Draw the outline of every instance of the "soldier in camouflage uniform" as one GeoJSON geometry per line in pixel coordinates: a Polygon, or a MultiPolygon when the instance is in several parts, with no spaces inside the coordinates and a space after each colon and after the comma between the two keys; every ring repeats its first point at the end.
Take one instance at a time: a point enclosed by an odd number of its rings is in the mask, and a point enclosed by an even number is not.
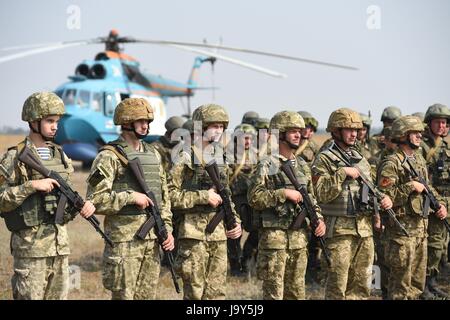
{"type": "Polygon", "coordinates": [[[178,238],[179,246],[175,266],[183,281],[184,293],[184,299],[224,299],[226,294],[227,258],[227,238],[236,239],[242,235],[240,220],[232,205],[237,224],[233,229],[226,231],[223,223],[219,223],[212,233],[207,233],[206,228],[211,219],[216,215],[218,206],[224,201],[213,187],[212,181],[203,166],[213,157],[218,164],[221,182],[225,187],[227,193],[231,195],[229,188],[229,167],[220,154],[223,149],[219,142],[223,132],[229,122],[228,115],[223,107],[215,104],[208,104],[198,107],[193,114],[193,122],[201,121],[204,134],[195,138],[189,153],[185,151],[171,170],[169,188],[172,206],[180,215],[180,221],[178,238]]]}
{"type": "Polygon", "coordinates": [[[182,117],[176,116],[172,116],[165,122],[165,126],[166,130],[165,134],[156,141],[150,144],[160,154],[163,166],[165,172],[169,172],[173,164],[171,156],[171,152],[174,147],[178,144],[178,141],[171,141],[171,135],[174,130],[181,128],[185,121],[182,117]]]}
{"type": "Polygon", "coordinates": [[[249,271],[249,265],[250,261],[254,255],[254,248],[257,247],[258,236],[252,222],[253,213],[247,199],[247,193],[251,178],[256,167],[257,154],[253,144],[256,137],[256,131],[254,127],[248,124],[241,124],[236,127],[234,132],[236,143],[234,162],[230,167],[232,174],[230,181],[230,187],[232,194],[232,199],[236,207],[236,210],[241,219],[243,229],[249,233],[244,245],[241,256],[240,238],[227,240],[228,246],[228,257],[230,264],[231,275],[238,276],[245,276],[249,271]]]}
{"type": "MultiPolygon", "coordinates": [[[[447,106],[440,104],[434,104],[428,108],[424,120],[427,126],[421,145],[422,149],[422,154],[427,163],[430,180],[433,186],[444,199],[448,206],[450,198],[450,147],[445,139],[447,123],[450,118],[450,111],[447,106]]],[[[427,248],[428,252],[427,269],[427,279],[424,294],[426,298],[431,298],[435,294],[446,299],[447,294],[438,288],[436,280],[439,273],[439,267],[448,239],[448,233],[443,223],[435,215],[431,215],[428,220],[428,241],[427,248]]]]}
{"type": "Polygon", "coordinates": [[[253,126],[255,126],[256,122],[259,118],[259,114],[257,112],[253,111],[249,111],[244,114],[242,119],[241,124],[249,124],[253,126]]]}
{"type": "Polygon", "coordinates": [[[375,168],[376,162],[377,159],[374,159],[374,153],[371,148],[369,141],[370,137],[370,130],[372,122],[372,119],[368,116],[366,114],[360,113],[360,115],[363,125],[362,129],[358,130],[357,141],[356,145],[360,153],[368,160],[371,165],[375,168]]]}
{"type": "Polygon", "coordinates": [[[136,158],[140,160],[146,183],[154,194],[168,232],[168,239],[162,244],[164,250],[173,250],[174,242],[172,234],[172,217],[165,173],[159,154],[145,142],[140,140],[147,136],[150,124],[154,117],[152,109],[147,101],[141,98],[127,98],[117,105],[114,115],[114,123],[121,126],[122,132],[119,138],[103,147],[95,159],[88,180],[87,197],[96,205],[98,213],[105,215],[105,232],[114,243],[115,247],[105,246],[103,257],[103,284],[106,289],[112,291],[112,300],[151,299],[155,298],[160,269],[160,258],[159,245],[153,228],[143,241],[135,236],[137,232],[148,217],[144,209],[153,204],[152,200],[143,193],[131,171],[127,167],[128,161],[136,158]]]}
{"type": "MultiPolygon", "coordinates": [[[[63,101],[53,93],[47,92],[33,93],[24,103],[22,113],[22,120],[29,123],[30,133],[20,145],[9,148],[0,163],[0,208],[7,227],[11,233],[11,252],[14,258],[14,274],[11,281],[14,299],[66,299],[68,294],[69,276],[68,256],[70,253],[66,223],[73,218],[75,212],[69,209],[65,209],[64,224],[55,224],[55,214],[59,199],[55,187],[59,184],[53,179],[45,178],[18,160],[19,153],[26,147],[39,159],[45,167],[58,173],[69,183],[73,168],[71,161],[64,153],[61,147],[52,142],[56,134],[59,119],[65,113],[63,101]]],[[[84,217],[89,217],[96,210],[89,200],[84,206],[80,213],[84,217]]]]}
{"type": "Polygon", "coordinates": [[[384,142],[385,136],[384,132],[385,128],[392,126],[393,121],[401,116],[401,110],[397,107],[393,106],[389,106],[384,109],[382,113],[381,120],[383,123],[383,130],[378,134],[371,136],[369,142],[370,149],[372,154],[378,154],[385,146],[384,142]]]}
{"type": "Polygon", "coordinates": [[[270,151],[268,145],[269,131],[269,127],[270,119],[264,118],[258,118],[255,123],[255,128],[257,132],[257,136],[258,156],[258,160],[265,156],[270,151]]]}
{"type": "Polygon", "coordinates": [[[309,112],[305,111],[299,111],[298,113],[301,115],[305,122],[305,127],[302,131],[302,141],[300,147],[296,150],[295,155],[300,156],[310,165],[311,165],[314,159],[316,154],[318,153],[319,149],[318,145],[311,139],[317,130],[318,126],[318,122],[309,112]]]}
{"type": "MultiPolygon", "coordinates": [[[[390,271],[388,287],[388,299],[417,299],[423,291],[425,286],[427,259],[427,230],[429,209],[424,204],[424,199],[421,194],[425,189],[424,185],[412,179],[410,164],[428,182],[428,172],[425,160],[419,150],[421,140],[424,129],[423,123],[419,118],[412,116],[404,116],[399,118],[393,123],[391,137],[393,141],[398,144],[398,150],[392,155],[387,157],[380,166],[379,171],[378,184],[381,190],[391,196],[394,202],[393,208],[400,223],[405,227],[410,236],[405,236],[398,227],[390,223],[386,225],[386,232],[389,242],[387,256],[390,271]]],[[[441,203],[440,209],[434,214],[440,219],[446,218],[447,212],[445,204],[437,193],[431,189],[441,203]]]]}
{"type": "MultiPolygon", "coordinates": [[[[370,293],[369,283],[371,278],[371,271],[374,255],[374,250],[372,222],[373,208],[363,205],[360,200],[363,189],[357,179],[362,171],[368,179],[371,179],[371,169],[367,160],[354,148],[357,136],[357,130],[362,129],[362,122],[358,113],[350,109],[342,108],[335,111],[330,115],[326,131],[331,132],[334,141],[330,147],[317,155],[312,167],[314,189],[327,226],[327,235],[326,244],[330,254],[331,265],[328,269],[325,295],[325,299],[365,299],[369,297],[370,293]],[[347,167],[342,160],[345,155],[356,167],[347,167]]],[[[380,203],[382,209],[388,209],[393,205],[389,197],[384,196],[380,203]]]]}
{"type": "MultiPolygon", "coordinates": [[[[293,186],[283,172],[279,170],[282,161],[291,161],[296,177],[300,183],[306,186],[314,204],[315,200],[311,182],[310,169],[304,160],[295,157],[294,152],[299,147],[301,139],[301,131],[305,126],[303,118],[296,112],[290,111],[282,111],[274,115],[270,122],[271,134],[275,134],[274,130],[279,130],[279,154],[266,157],[259,162],[248,192],[248,201],[254,210],[258,210],[260,225],[257,264],[257,274],[259,279],[263,281],[263,299],[305,299],[305,277],[307,262],[307,250],[308,232],[306,222],[299,229],[290,229],[292,223],[301,210],[302,195],[293,186]]],[[[325,224],[321,218],[314,232],[318,236],[323,236],[325,232],[325,224]]],[[[320,208],[316,205],[314,209],[320,218],[320,208]]]]}

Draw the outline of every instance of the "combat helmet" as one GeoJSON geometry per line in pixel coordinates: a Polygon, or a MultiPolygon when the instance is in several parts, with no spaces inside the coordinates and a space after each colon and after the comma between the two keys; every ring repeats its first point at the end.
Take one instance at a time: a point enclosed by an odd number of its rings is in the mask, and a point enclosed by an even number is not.
{"type": "Polygon", "coordinates": [[[302,117],[299,113],[292,111],[282,111],[275,114],[270,121],[269,127],[271,131],[272,130],[276,129],[280,132],[285,132],[290,129],[297,128],[301,129],[305,128],[305,123],[302,117]]]}
{"type": "Polygon", "coordinates": [[[357,112],[347,108],[341,108],[332,112],[328,120],[326,131],[331,133],[335,129],[362,129],[363,125],[360,115],[357,112]]]}
{"type": "Polygon", "coordinates": [[[432,105],[427,109],[427,110],[424,117],[424,121],[425,123],[429,123],[432,119],[439,118],[443,118],[450,119],[450,112],[449,108],[445,105],[437,103],[432,105]]]}
{"type": "Polygon", "coordinates": [[[417,131],[422,132],[425,130],[424,125],[420,118],[410,115],[400,117],[394,121],[392,126],[391,131],[390,137],[393,142],[398,142],[401,138],[406,136],[410,132],[417,131]]]}
{"type": "Polygon", "coordinates": [[[152,108],[147,100],[143,98],[126,98],[119,103],[115,110],[114,115],[114,125],[122,125],[131,123],[135,121],[144,119],[145,120],[153,121],[154,117],[153,109],[152,108]]]}
{"type": "Polygon", "coordinates": [[[204,130],[209,125],[213,123],[223,123],[225,130],[228,126],[229,122],[229,117],[224,107],[216,104],[207,104],[200,106],[194,110],[192,118],[193,121],[201,121],[204,130]]]}
{"type": "Polygon", "coordinates": [[[315,132],[316,130],[317,132],[318,124],[318,120],[312,116],[309,112],[305,111],[299,111],[298,113],[301,115],[304,120],[305,124],[305,126],[311,126],[315,132]]]}
{"type": "Polygon", "coordinates": [[[65,111],[64,104],[60,97],[58,97],[55,93],[51,92],[37,92],[29,96],[24,103],[22,111],[22,120],[28,122],[38,121],[48,116],[56,115],[60,116],[64,115],[65,111]]]}

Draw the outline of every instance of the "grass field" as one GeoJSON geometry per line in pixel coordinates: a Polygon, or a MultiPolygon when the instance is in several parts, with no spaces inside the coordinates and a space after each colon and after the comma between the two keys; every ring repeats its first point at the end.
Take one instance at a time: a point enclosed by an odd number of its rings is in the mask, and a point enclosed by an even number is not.
{"type": "MultiPolygon", "coordinates": [[[[70,264],[81,268],[79,288],[73,288],[69,294],[69,299],[109,299],[110,295],[102,286],[101,275],[101,265],[103,246],[103,241],[87,221],[78,216],[68,227],[71,247],[70,264]]],[[[13,260],[10,254],[9,244],[10,234],[1,220],[0,225],[0,299],[11,299],[10,279],[12,274],[12,264],[13,260]]],[[[227,298],[241,300],[262,298],[261,287],[261,282],[254,277],[245,279],[230,277],[227,283],[227,298]]],[[[181,295],[176,294],[172,284],[170,274],[166,269],[162,269],[157,299],[182,299],[181,295]]],[[[76,190],[82,195],[86,195],[86,186],[85,181],[88,175],[88,171],[82,171],[80,163],[74,163],[75,169],[73,180],[76,190]]],[[[0,136],[0,151],[2,155],[8,146],[12,146],[19,142],[23,137],[17,136],[0,136]]],[[[321,299],[323,295],[323,287],[307,287],[307,299],[321,299]]],[[[450,292],[449,275],[441,275],[441,280],[445,280],[443,288],[450,292]]],[[[314,138],[320,144],[329,137],[325,135],[314,138]]],[[[372,299],[379,299],[379,295],[374,295],[372,299]]],[[[71,280],[76,279],[75,275],[71,280]]]]}

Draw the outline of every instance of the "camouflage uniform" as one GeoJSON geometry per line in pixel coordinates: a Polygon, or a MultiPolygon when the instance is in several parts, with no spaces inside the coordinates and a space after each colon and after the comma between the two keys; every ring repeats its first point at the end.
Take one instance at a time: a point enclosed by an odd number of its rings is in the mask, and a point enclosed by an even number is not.
{"type": "MultiPolygon", "coordinates": [[[[208,205],[208,190],[214,185],[204,168],[202,161],[202,155],[195,155],[196,151],[192,147],[191,154],[183,152],[179,162],[175,163],[170,173],[169,182],[169,189],[172,206],[180,215],[178,235],[179,248],[175,263],[176,272],[180,274],[183,281],[184,299],[194,300],[207,299],[224,299],[226,294],[227,258],[227,249],[225,227],[223,223],[219,223],[212,234],[206,233],[206,227],[218,210],[208,205]],[[194,161],[194,156],[200,163],[194,161]]],[[[221,106],[211,104],[198,107],[193,114],[193,121],[202,121],[204,128],[210,123],[221,123],[228,124],[228,116],[221,106]]],[[[229,177],[229,167],[224,161],[218,161],[221,181],[227,190],[227,193],[231,195],[228,185],[229,177]]],[[[240,222],[232,204],[234,214],[239,224],[240,222]]]]}
{"type": "MultiPolygon", "coordinates": [[[[257,263],[257,274],[259,279],[263,281],[263,299],[305,299],[305,277],[307,262],[307,250],[308,234],[305,222],[300,229],[290,229],[292,223],[301,210],[301,206],[288,201],[284,192],[285,188],[294,189],[289,180],[279,169],[280,161],[292,161],[295,173],[300,184],[306,185],[312,200],[315,202],[314,195],[312,188],[310,170],[306,162],[299,158],[289,160],[281,155],[275,155],[261,160],[253,177],[248,193],[249,204],[258,212],[260,226],[257,263]]],[[[280,129],[280,134],[288,128],[304,128],[304,122],[299,113],[284,111],[276,114],[272,119],[270,125],[270,129],[280,129]]],[[[320,208],[316,206],[316,211],[320,217],[320,208]]]]}
{"type": "MultiPolygon", "coordinates": [[[[305,160],[309,165],[311,165],[316,155],[319,151],[319,147],[313,140],[307,139],[303,139],[299,149],[296,150],[295,155],[299,156],[305,160]]],[[[318,121],[308,112],[302,111],[297,112],[301,115],[305,122],[305,126],[310,126],[316,133],[318,125],[318,121]]]]}
{"type": "MultiPolygon", "coordinates": [[[[450,147],[447,141],[440,137],[435,138],[432,133],[429,125],[424,135],[423,140],[421,145],[422,149],[422,155],[426,160],[431,183],[436,190],[445,200],[447,207],[450,199],[450,147]]],[[[436,277],[439,273],[439,265],[445,250],[448,239],[448,233],[442,221],[433,214],[429,216],[428,235],[428,251],[427,274],[429,281],[435,282],[436,277]]],[[[429,124],[433,118],[444,118],[450,121],[450,111],[446,106],[438,104],[429,107],[425,116],[425,122],[429,124]]],[[[434,287],[434,283],[431,285],[434,287]]]]}
{"type": "MultiPolygon", "coordinates": [[[[423,212],[423,197],[415,192],[409,172],[410,168],[405,161],[406,155],[400,148],[392,155],[387,157],[380,166],[379,171],[378,184],[381,190],[390,196],[394,204],[393,208],[399,221],[409,233],[409,237],[403,235],[397,227],[389,222],[386,226],[386,234],[389,240],[389,244],[386,251],[390,272],[388,288],[388,299],[417,299],[424,289],[426,272],[427,246],[427,240],[428,212],[423,212]]],[[[402,137],[406,136],[409,131],[423,131],[423,124],[417,117],[405,116],[395,120],[392,129],[392,139],[397,142],[402,137]]],[[[413,156],[409,156],[409,160],[419,174],[428,180],[427,166],[425,160],[418,151],[413,156]]]]}
{"type": "MultiPolygon", "coordinates": [[[[50,299],[61,300],[67,298],[69,281],[68,258],[70,252],[68,234],[66,224],[76,214],[67,208],[64,217],[64,224],[55,224],[54,217],[58,201],[57,192],[45,193],[37,192],[31,184],[31,180],[37,180],[45,178],[35,171],[28,168],[17,159],[20,151],[25,147],[29,148],[36,157],[40,159],[34,145],[28,137],[16,147],[9,148],[0,162],[0,210],[7,226],[11,233],[11,252],[14,258],[14,274],[11,281],[14,299],[31,299],[35,300],[50,299]]],[[[62,100],[53,93],[44,92],[32,94],[25,102],[22,113],[22,120],[29,122],[38,121],[50,115],[64,115],[64,106],[62,100]]],[[[50,160],[40,160],[46,168],[57,172],[70,183],[70,176],[73,171],[71,161],[57,145],[49,142],[48,146],[51,152],[50,160]]]]}
{"type": "MultiPolygon", "coordinates": [[[[343,168],[347,166],[331,151],[339,147],[333,143],[330,147],[317,155],[312,167],[314,190],[327,226],[327,237],[326,246],[330,253],[331,265],[328,269],[325,297],[327,299],[365,299],[369,297],[370,293],[369,283],[371,278],[371,271],[374,255],[374,249],[372,225],[372,214],[371,209],[361,205],[358,201],[361,187],[358,181],[348,178],[343,168]]],[[[362,123],[359,114],[354,111],[344,108],[334,111],[330,116],[327,128],[328,132],[342,128],[361,129],[362,123]]],[[[369,178],[371,177],[369,162],[355,149],[350,147],[348,155],[359,169],[369,178]]]]}
{"type": "MultiPolygon", "coordinates": [[[[249,233],[242,250],[240,244],[241,238],[235,239],[227,239],[227,250],[231,274],[239,276],[244,275],[248,272],[248,265],[255,252],[254,252],[257,247],[258,236],[252,222],[253,212],[247,201],[247,193],[251,178],[256,168],[256,150],[249,150],[244,150],[243,156],[239,157],[235,157],[235,162],[230,167],[232,174],[230,180],[230,187],[232,194],[232,199],[241,220],[243,228],[249,233]],[[251,159],[252,155],[255,158],[251,159]]],[[[235,128],[235,133],[239,132],[244,135],[251,135],[254,140],[256,137],[256,131],[253,126],[246,124],[242,124],[235,128]]]]}
{"type": "MultiPolygon", "coordinates": [[[[135,179],[127,168],[123,157],[129,160],[139,158],[142,165],[145,178],[148,185],[155,195],[162,217],[168,232],[172,232],[171,221],[170,201],[167,186],[166,176],[159,154],[146,143],[140,141],[140,151],[135,151],[121,136],[101,150],[95,159],[88,180],[87,198],[93,202],[97,209],[96,213],[105,215],[105,232],[114,243],[115,247],[105,246],[103,257],[103,286],[112,292],[112,299],[155,299],[160,267],[160,260],[159,245],[153,228],[143,241],[134,236],[142,225],[148,218],[145,212],[136,206],[133,192],[142,192],[135,179]]],[[[153,111],[144,99],[130,98],[124,100],[116,107],[114,121],[116,125],[121,125],[142,119],[153,120],[153,111]]]]}

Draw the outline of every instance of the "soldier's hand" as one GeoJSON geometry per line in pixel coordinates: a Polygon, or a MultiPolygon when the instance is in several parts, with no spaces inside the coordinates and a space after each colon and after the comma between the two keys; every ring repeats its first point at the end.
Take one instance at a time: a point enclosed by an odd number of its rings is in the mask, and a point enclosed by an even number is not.
{"type": "Polygon", "coordinates": [[[391,209],[393,207],[393,203],[389,196],[385,196],[380,202],[380,205],[382,209],[387,210],[391,209]]]}
{"type": "Polygon", "coordinates": [[[324,236],[326,232],[326,226],[323,220],[321,219],[317,220],[319,221],[317,226],[314,231],[315,236],[320,237],[324,236]]]}
{"type": "Polygon", "coordinates": [[[287,199],[292,202],[296,204],[297,204],[303,201],[303,199],[301,193],[296,190],[290,189],[284,189],[284,192],[287,199]]]}
{"type": "Polygon", "coordinates": [[[218,207],[222,202],[223,201],[219,194],[216,193],[215,189],[212,188],[208,190],[208,204],[214,208],[218,207]]]}
{"type": "Polygon", "coordinates": [[[436,217],[442,220],[446,218],[447,216],[447,211],[446,207],[441,204],[441,205],[438,211],[435,212],[436,217]]]}
{"type": "Polygon", "coordinates": [[[421,183],[416,181],[412,181],[413,186],[415,190],[416,191],[414,192],[421,193],[425,190],[425,186],[421,183]]]}
{"type": "Polygon", "coordinates": [[[92,216],[96,209],[91,201],[86,201],[84,205],[80,211],[80,215],[84,218],[88,218],[91,216],[92,216]]]}
{"type": "Polygon", "coordinates": [[[357,179],[360,175],[359,170],[355,168],[351,167],[343,167],[344,170],[347,176],[353,179],[357,179]]]}
{"type": "Polygon", "coordinates": [[[133,196],[135,201],[135,204],[138,208],[143,209],[144,209],[151,205],[153,206],[154,205],[151,199],[146,195],[142,193],[137,192],[133,192],[133,196]]]}
{"type": "Polygon", "coordinates": [[[170,233],[168,233],[168,237],[162,244],[163,250],[166,251],[171,251],[173,250],[175,246],[174,243],[174,239],[172,234],[170,233]]]}
{"type": "Polygon", "coordinates": [[[241,224],[237,224],[232,230],[226,231],[226,236],[231,239],[235,239],[239,238],[242,234],[241,224]]]}
{"type": "Polygon", "coordinates": [[[32,180],[31,183],[33,188],[37,191],[39,191],[47,193],[51,192],[54,188],[55,186],[59,187],[60,186],[58,182],[55,180],[50,178],[46,178],[44,179],[36,180],[32,180]]]}

